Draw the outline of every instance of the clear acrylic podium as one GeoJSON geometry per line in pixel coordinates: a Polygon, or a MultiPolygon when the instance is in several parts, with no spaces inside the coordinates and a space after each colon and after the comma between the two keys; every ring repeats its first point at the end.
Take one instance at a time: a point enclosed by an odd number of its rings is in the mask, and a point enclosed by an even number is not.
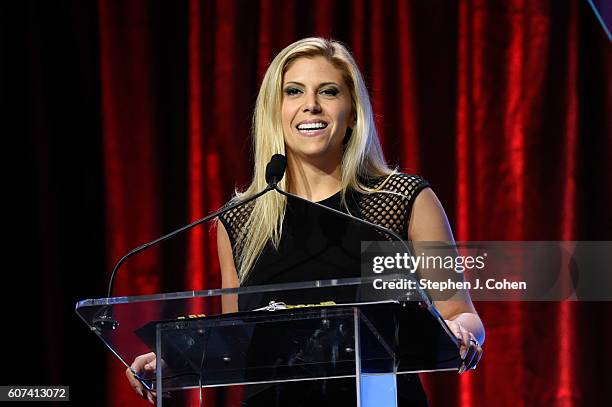
{"type": "MultiPolygon", "coordinates": [[[[192,388],[353,377],[356,383],[357,406],[396,406],[396,374],[458,369],[461,361],[457,341],[425,294],[415,290],[378,290],[373,287],[374,278],[355,278],[161,294],[146,296],[106,298],[80,301],[76,307],[76,312],[127,368],[137,356],[152,352],[157,355],[157,369],[153,377],[139,377],[143,385],[160,395],[166,392],[192,388]],[[241,311],[222,314],[221,301],[238,303],[241,311]]],[[[162,407],[163,397],[157,397],[157,405],[162,407]]],[[[395,276],[385,276],[383,280],[394,280],[395,276]]]]}

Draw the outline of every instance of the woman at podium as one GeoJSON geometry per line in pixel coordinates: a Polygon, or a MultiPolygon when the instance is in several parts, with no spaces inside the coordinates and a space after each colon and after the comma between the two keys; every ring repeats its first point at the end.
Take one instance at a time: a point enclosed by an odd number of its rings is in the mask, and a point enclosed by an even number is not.
{"type": "MultiPolygon", "coordinates": [[[[253,119],[254,177],[248,188],[234,197],[233,202],[247,198],[266,188],[265,168],[272,155],[280,153],[287,157],[287,170],[278,187],[295,195],[353,215],[391,230],[407,241],[441,241],[455,243],[443,208],[427,182],[419,176],[400,173],[389,167],[384,158],[374,122],[372,107],[363,78],[350,52],[339,42],[317,38],[307,38],[289,45],[274,58],[265,75],[258,96],[253,119]]],[[[338,218],[325,211],[296,199],[273,192],[223,215],[218,224],[218,249],[223,288],[360,276],[360,241],[379,240],[372,230],[338,218]]],[[[244,402],[244,406],[356,405],[354,379],[334,379],[268,386],[258,393],[250,394],[244,402]]],[[[474,368],[481,357],[484,328],[467,292],[460,292],[460,301],[435,301],[435,305],[460,343],[463,362],[460,372],[474,368]]],[[[428,405],[417,375],[399,375],[398,380],[398,406],[428,405]]],[[[224,312],[253,309],[256,304],[225,301],[224,312]]],[[[150,360],[141,357],[131,368],[140,372],[150,360]]],[[[131,377],[131,381],[137,392],[141,385],[131,377]]]]}

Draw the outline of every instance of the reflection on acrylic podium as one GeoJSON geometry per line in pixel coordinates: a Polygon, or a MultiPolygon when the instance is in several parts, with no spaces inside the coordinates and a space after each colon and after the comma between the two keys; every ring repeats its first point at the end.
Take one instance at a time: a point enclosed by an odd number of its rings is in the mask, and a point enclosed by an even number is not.
{"type": "MultiPolygon", "coordinates": [[[[457,341],[427,297],[420,291],[400,290],[388,291],[374,290],[371,277],[339,280],[331,280],[130,297],[119,297],[80,301],[77,305],[77,313],[127,368],[138,355],[154,352],[158,357],[157,369],[151,377],[139,377],[143,385],[159,394],[193,388],[355,377],[358,406],[396,406],[396,378],[397,374],[457,369],[461,362],[457,341]],[[223,314],[220,305],[224,296],[241,304],[241,308],[254,310],[223,314]]],[[[163,397],[157,397],[157,405],[162,407],[163,397]]]]}

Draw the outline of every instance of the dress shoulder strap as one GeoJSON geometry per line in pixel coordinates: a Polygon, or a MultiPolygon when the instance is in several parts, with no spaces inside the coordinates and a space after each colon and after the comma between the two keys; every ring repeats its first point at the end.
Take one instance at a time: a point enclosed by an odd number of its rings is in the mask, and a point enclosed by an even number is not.
{"type": "MultiPolygon", "coordinates": [[[[244,247],[248,229],[247,224],[254,206],[254,201],[247,204],[231,210],[219,217],[219,219],[225,228],[228,234],[232,248],[235,262],[244,247]]],[[[226,206],[235,202],[233,199],[226,206]]]]}
{"type": "Polygon", "coordinates": [[[361,216],[365,219],[371,222],[384,227],[393,231],[407,240],[407,229],[413,204],[416,197],[423,189],[429,187],[429,183],[419,176],[401,173],[395,173],[387,177],[384,177],[368,180],[365,185],[377,191],[367,194],[363,194],[360,200],[359,207],[361,216]]]}

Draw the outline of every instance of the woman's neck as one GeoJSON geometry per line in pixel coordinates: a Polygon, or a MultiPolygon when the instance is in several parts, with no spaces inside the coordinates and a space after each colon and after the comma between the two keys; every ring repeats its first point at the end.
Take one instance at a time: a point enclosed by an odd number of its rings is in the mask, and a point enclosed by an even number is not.
{"type": "Polygon", "coordinates": [[[312,201],[319,201],[327,198],[333,195],[339,191],[341,187],[341,162],[325,163],[315,163],[293,158],[288,156],[288,171],[289,191],[299,196],[312,201]]]}

